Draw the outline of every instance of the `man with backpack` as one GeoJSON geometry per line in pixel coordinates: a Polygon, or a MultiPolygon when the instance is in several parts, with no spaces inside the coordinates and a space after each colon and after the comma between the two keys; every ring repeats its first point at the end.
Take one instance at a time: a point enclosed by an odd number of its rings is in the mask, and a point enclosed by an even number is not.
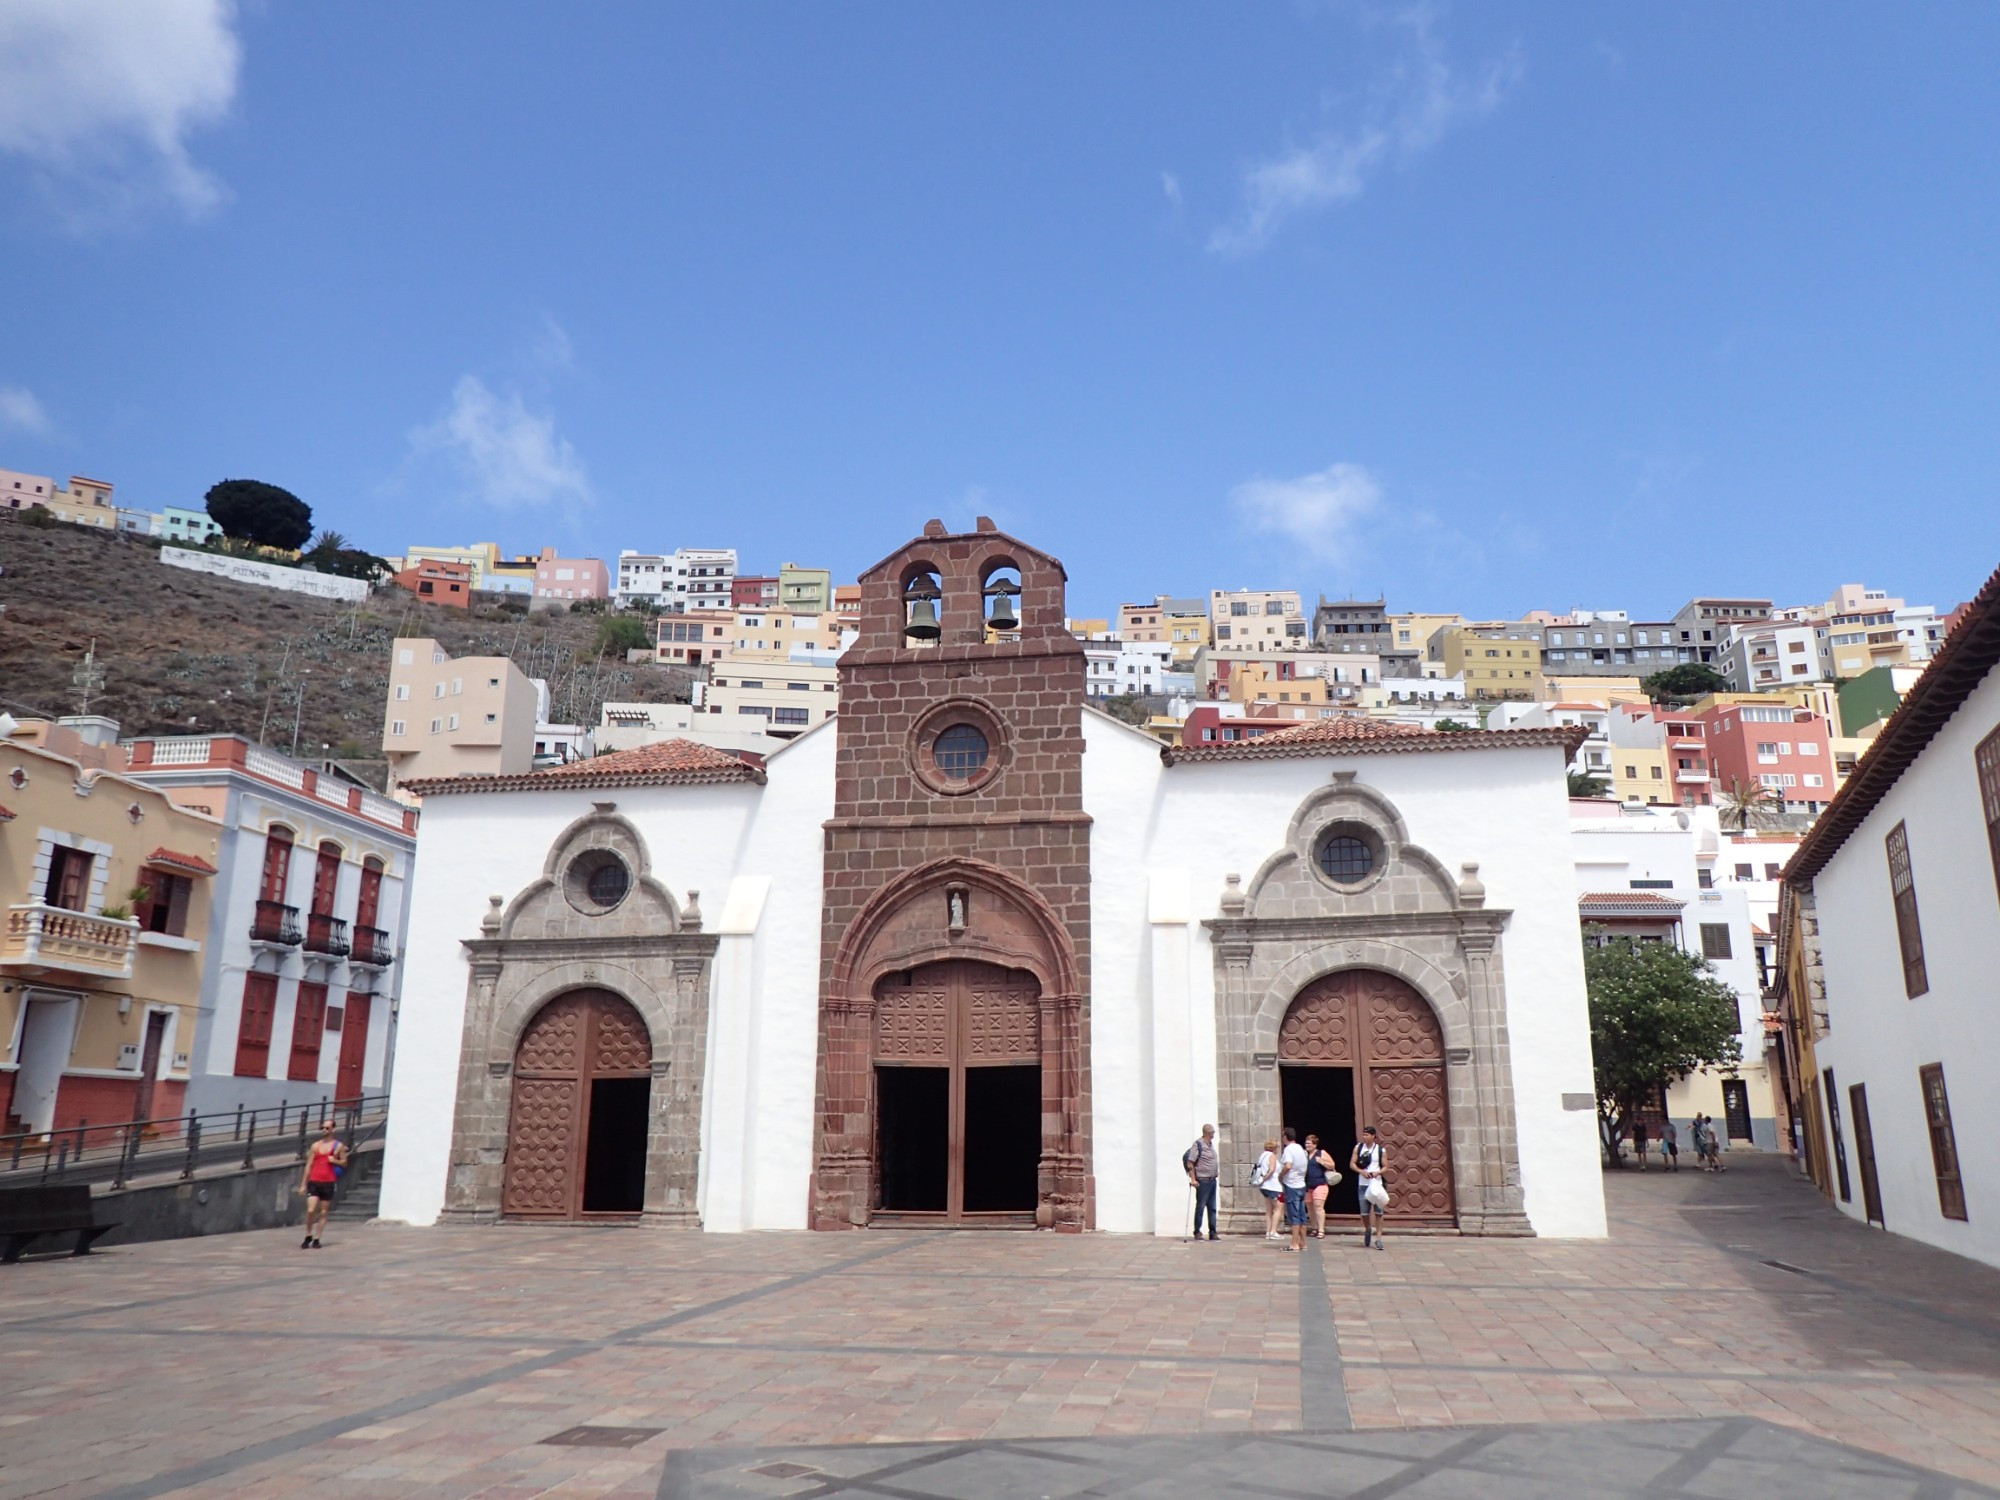
{"type": "Polygon", "coordinates": [[[1211,1124],[1203,1124],[1199,1139],[1184,1153],[1183,1164],[1190,1182],[1195,1188],[1194,1237],[1200,1240],[1204,1209],[1207,1217],[1209,1241],[1217,1240],[1217,1186],[1219,1175],[1219,1157],[1214,1145],[1215,1127],[1211,1124]]]}

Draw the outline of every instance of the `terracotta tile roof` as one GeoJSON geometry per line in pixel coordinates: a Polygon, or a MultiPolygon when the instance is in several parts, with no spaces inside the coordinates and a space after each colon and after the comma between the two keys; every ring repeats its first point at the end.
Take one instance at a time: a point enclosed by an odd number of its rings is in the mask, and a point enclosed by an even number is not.
{"type": "Polygon", "coordinates": [[[1956,624],[1895,713],[1884,723],[1864,758],[1813,824],[1785,868],[1782,878],[1789,884],[1805,887],[1826,865],[2000,660],[2000,570],[1995,571],[1972,600],[1960,608],[1956,624]]]}
{"type": "Polygon", "coordinates": [[[1579,897],[1579,906],[1586,914],[1607,915],[1665,915],[1679,912],[1685,908],[1686,902],[1649,891],[1633,890],[1629,891],[1587,893],[1579,897]]]}
{"type": "Polygon", "coordinates": [[[202,858],[161,847],[154,850],[147,857],[146,863],[173,867],[204,875],[214,875],[219,872],[213,864],[202,858]]]}
{"type": "Polygon", "coordinates": [[[500,792],[733,783],[763,784],[766,778],[762,765],[685,739],[676,739],[520,775],[429,778],[404,784],[419,797],[464,792],[500,792]]]}
{"type": "Polygon", "coordinates": [[[1582,727],[1444,731],[1352,715],[1306,722],[1253,739],[1165,748],[1162,753],[1167,764],[1245,759],[1296,758],[1322,754],[1419,752],[1549,746],[1563,747],[1565,758],[1573,757],[1587,733],[1582,727]]]}

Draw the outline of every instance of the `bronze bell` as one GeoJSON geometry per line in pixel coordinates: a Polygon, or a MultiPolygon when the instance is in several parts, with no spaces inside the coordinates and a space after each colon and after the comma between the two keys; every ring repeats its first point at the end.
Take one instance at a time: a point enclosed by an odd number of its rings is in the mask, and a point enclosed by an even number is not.
{"type": "Polygon", "coordinates": [[[996,632],[1007,633],[1018,631],[1020,624],[1011,595],[1003,590],[995,594],[991,612],[987,622],[990,629],[996,632]]]}
{"type": "Polygon", "coordinates": [[[935,601],[929,598],[919,598],[914,602],[905,633],[908,638],[926,641],[937,641],[941,634],[935,601]]]}

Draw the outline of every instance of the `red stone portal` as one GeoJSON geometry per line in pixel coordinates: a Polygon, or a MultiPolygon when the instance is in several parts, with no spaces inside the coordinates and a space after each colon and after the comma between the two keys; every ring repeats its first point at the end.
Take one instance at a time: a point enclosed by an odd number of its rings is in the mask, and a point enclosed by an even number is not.
{"type": "MultiPolygon", "coordinates": [[[[1088,1036],[1089,820],[1082,808],[1081,764],[1085,658],[1065,624],[1065,575],[1059,561],[993,529],[982,517],[977,532],[950,536],[940,524],[861,575],[862,611],[857,641],[842,655],[834,817],[827,822],[812,1225],[824,1229],[861,1227],[884,1208],[882,1162],[906,1147],[898,1137],[930,1107],[897,1096],[885,1119],[877,1081],[877,1005],[887,977],[950,961],[1032,976],[1042,1104],[1033,1217],[1039,1226],[1079,1231],[1090,1224],[1088,1036]]],[[[983,1098],[1026,1083],[994,1075],[953,1101],[954,1118],[976,1123],[983,1098]]],[[[1018,1099],[991,1108],[1017,1119],[1018,1099]]],[[[897,1078],[897,1088],[927,1088],[921,1080],[897,1078]]]]}

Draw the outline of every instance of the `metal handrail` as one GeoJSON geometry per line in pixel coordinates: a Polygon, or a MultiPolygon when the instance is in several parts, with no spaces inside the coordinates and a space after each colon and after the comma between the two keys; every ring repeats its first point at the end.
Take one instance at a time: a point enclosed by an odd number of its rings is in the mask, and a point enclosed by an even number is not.
{"type": "Polygon", "coordinates": [[[276,1157],[304,1161],[313,1131],[330,1118],[348,1143],[375,1135],[386,1120],[389,1095],[380,1093],[344,1099],[325,1098],[265,1107],[93,1125],[86,1121],[46,1132],[21,1132],[0,1136],[0,1187],[26,1182],[105,1181],[117,1189],[135,1176],[160,1174],[177,1168],[180,1178],[191,1178],[198,1167],[233,1163],[245,1168],[276,1157]]]}
{"type": "Polygon", "coordinates": [[[302,941],[297,908],[283,903],[259,899],[256,903],[250,936],[253,941],[278,943],[295,947],[302,941]]]}

